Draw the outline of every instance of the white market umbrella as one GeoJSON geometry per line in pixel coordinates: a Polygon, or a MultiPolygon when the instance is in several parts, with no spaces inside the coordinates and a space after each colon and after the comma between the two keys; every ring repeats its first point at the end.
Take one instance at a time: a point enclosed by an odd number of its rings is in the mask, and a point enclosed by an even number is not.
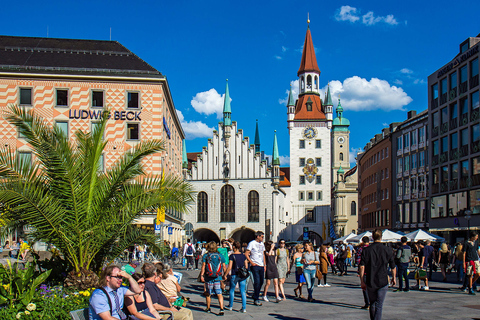
{"type": "Polygon", "coordinates": [[[352,233],[350,233],[350,234],[339,238],[333,241],[333,243],[337,244],[341,241],[345,243],[349,242],[350,239],[356,236],[356,234],[352,233]]]}
{"type": "Polygon", "coordinates": [[[382,242],[396,242],[400,241],[400,240],[403,235],[400,234],[389,230],[388,229],[384,229],[382,233],[382,242]]]}
{"type": "Polygon", "coordinates": [[[361,240],[364,236],[368,236],[372,241],[372,233],[370,231],[366,231],[354,237],[349,239],[349,242],[353,242],[357,243],[361,241],[361,240]]]}
{"type": "Polygon", "coordinates": [[[422,240],[424,241],[428,240],[433,241],[439,241],[437,238],[422,230],[423,229],[419,229],[415,231],[407,234],[408,235],[405,235],[407,238],[414,242],[422,240]]]}
{"type": "Polygon", "coordinates": [[[444,242],[445,240],[445,238],[439,236],[428,232],[425,232],[429,235],[437,239],[433,241],[440,242],[444,242]]]}

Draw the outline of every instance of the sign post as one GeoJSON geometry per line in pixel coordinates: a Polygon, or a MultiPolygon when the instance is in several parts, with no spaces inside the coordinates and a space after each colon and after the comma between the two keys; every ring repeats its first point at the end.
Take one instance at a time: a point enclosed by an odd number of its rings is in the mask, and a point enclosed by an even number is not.
{"type": "Polygon", "coordinates": [[[309,240],[309,228],[307,227],[303,227],[303,241],[305,241],[309,240]]]}

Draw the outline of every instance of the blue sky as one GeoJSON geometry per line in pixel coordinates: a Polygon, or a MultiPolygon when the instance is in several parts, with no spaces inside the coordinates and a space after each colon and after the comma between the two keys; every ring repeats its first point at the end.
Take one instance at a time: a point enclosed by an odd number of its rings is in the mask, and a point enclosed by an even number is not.
{"type": "Polygon", "coordinates": [[[103,1],[28,1],[2,3],[0,30],[2,35],[45,36],[53,37],[108,40],[112,28],[112,39],[117,40],[167,76],[175,105],[180,114],[187,137],[187,152],[201,151],[220,120],[225,79],[229,79],[232,117],[254,142],[255,118],[259,120],[262,148],[268,155],[272,153],[273,133],[277,129],[282,165],[288,164],[289,144],[285,100],[290,83],[295,87],[307,25],[307,13],[310,12],[310,27],[321,73],[319,86],[324,87],[330,82],[335,98],[340,92],[345,115],[351,122],[351,152],[362,147],[388,123],[405,120],[407,110],[427,110],[427,77],[458,54],[459,43],[480,33],[480,1],[313,1],[302,3],[295,1],[103,1]]]}

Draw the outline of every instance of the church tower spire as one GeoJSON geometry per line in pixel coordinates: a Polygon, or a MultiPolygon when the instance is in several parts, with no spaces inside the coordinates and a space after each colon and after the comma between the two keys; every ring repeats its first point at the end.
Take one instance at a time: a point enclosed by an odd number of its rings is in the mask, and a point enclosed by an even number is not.
{"type": "Polygon", "coordinates": [[[229,140],[231,136],[232,123],[231,116],[231,111],[230,100],[228,82],[228,78],[226,81],[226,89],[224,99],[223,120],[223,124],[225,143],[226,148],[230,147],[229,146],[229,140]]]}
{"type": "Polygon", "coordinates": [[[326,116],[327,121],[327,127],[330,128],[331,128],[333,117],[333,103],[331,97],[329,85],[328,84],[327,91],[324,102],[324,112],[326,116]]]}
{"type": "Polygon", "coordinates": [[[273,183],[275,187],[275,189],[277,189],[280,182],[280,164],[278,146],[277,142],[276,129],[274,132],[273,150],[272,157],[272,173],[273,183]]]}
{"type": "Polygon", "coordinates": [[[260,138],[258,124],[258,118],[256,121],[256,122],[255,140],[254,141],[255,149],[255,153],[259,153],[260,151],[260,138]]]}
{"type": "Polygon", "coordinates": [[[292,87],[290,85],[290,88],[287,105],[287,109],[288,121],[287,119],[288,124],[289,134],[293,126],[293,122],[295,115],[295,101],[293,97],[292,91],[292,87]]]}

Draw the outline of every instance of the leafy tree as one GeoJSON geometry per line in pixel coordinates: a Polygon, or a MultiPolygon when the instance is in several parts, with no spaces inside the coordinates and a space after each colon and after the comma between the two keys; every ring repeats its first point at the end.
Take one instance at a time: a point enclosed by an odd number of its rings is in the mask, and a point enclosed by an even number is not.
{"type": "Polygon", "coordinates": [[[7,147],[0,149],[0,202],[10,209],[2,211],[2,218],[6,221],[23,221],[33,228],[29,236],[36,240],[51,243],[57,247],[73,268],[66,280],[66,285],[75,285],[81,288],[91,287],[98,279],[94,271],[99,271],[104,263],[111,261],[132,244],[143,242],[148,243],[153,250],[159,252],[158,239],[154,234],[135,226],[133,222],[143,214],[153,212],[161,206],[185,212],[192,199],[192,187],[180,178],[172,175],[160,176],[146,173],[142,164],[143,160],[164,151],[164,142],[157,140],[143,140],[122,155],[107,169],[100,168],[104,151],[109,143],[103,138],[110,111],[104,111],[100,124],[91,132],[76,131],[72,141],[58,126],[53,126],[30,110],[11,105],[4,114],[5,119],[16,128],[30,146],[33,154],[32,160],[7,147]]]}

